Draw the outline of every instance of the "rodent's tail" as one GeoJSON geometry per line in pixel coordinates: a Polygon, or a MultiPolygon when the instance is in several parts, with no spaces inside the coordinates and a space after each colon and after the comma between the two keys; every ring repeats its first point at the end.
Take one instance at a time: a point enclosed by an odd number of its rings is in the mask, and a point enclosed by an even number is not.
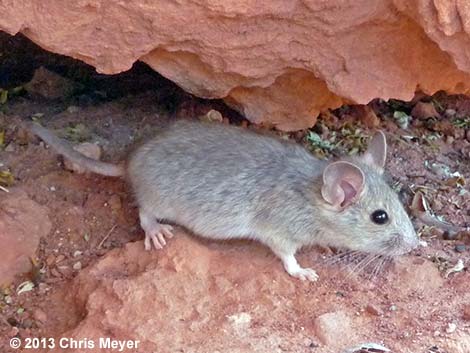
{"type": "Polygon", "coordinates": [[[28,121],[23,122],[30,131],[41,138],[45,142],[51,146],[59,153],[74,163],[79,165],[89,171],[102,175],[119,177],[124,176],[125,172],[122,165],[115,164],[98,161],[85,156],[77,151],[66,141],[57,137],[47,129],[36,123],[28,121]]]}

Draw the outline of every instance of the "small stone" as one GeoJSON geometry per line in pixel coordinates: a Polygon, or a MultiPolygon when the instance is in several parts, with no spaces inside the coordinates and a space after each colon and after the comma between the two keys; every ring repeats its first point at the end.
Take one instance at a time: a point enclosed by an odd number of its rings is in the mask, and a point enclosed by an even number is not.
{"type": "Polygon", "coordinates": [[[370,314],[373,315],[377,316],[381,316],[383,313],[381,309],[371,304],[370,304],[366,306],[365,311],[370,314]]]}
{"type": "Polygon", "coordinates": [[[318,317],[314,321],[315,331],[317,336],[323,344],[327,345],[330,348],[339,348],[339,346],[344,346],[356,339],[356,333],[353,327],[351,318],[344,312],[339,311],[335,312],[326,313],[318,317]],[[342,333],[342,335],[338,335],[338,331],[342,333]]]}
{"type": "Polygon", "coordinates": [[[111,209],[111,210],[115,212],[120,210],[122,208],[122,204],[121,199],[118,194],[114,194],[109,198],[108,203],[108,204],[111,209]]]}
{"type": "Polygon", "coordinates": [[[72,269],[68,266],[58,266],[57,269],[61,275],[62,274],[65,277],[71,277],[72,273],[72,269]]]}
{"type": "Polygon", "coordinates": [[[73,266],[73,269],[76,271],[78,271],[82,269],[82,265],[80,261],[76,262],[73,266]]]}
{"type": "Polygon", "coordinates": [[[4,297],[4,300],[6,304],[11,304],[12,302],[12,297],[8,295],[4,297]]]}
{"type": "Polygon", "coordinates": [[[466,132],[466,139],[469,143],[470,141],[470,129],[467,129],[466,132]]]}
{"type": "Polygon", "coordinates": [[[317,348],[320,346],[316,343],[314,342],[312,342],[307,346],[312,349],[317,348]]]}
{"type": "Polygon", "coordinates": [[[223,122],[223,117],[221,113],[219,111],[211,109],[211,110],[204,115],[200,117],[200,120],[206,122],[219,122],[219,123],[223,122]]]}
{"type": "Polygon", "coordinates": [[[464,305],[463,309],[462,318],[467,321],[470,321],[470,304],[465,304],[467,305],[464,305]]]}
{"type": "Polygon", "coordinates": [[[33,320],[32,320],[28,318],[29,319],[25,319],[21,324],[21,327],[28,329],[33,327],[33,320]]]}
{"type": "Polygon", "coordinates": [[[389,308],[390,311],[397,311],[397,309],[398,309],[396,305],[391,305],[389,308]]]}
{"type": "Polygon", "coordinates": [[[64,260],[65,258],[66,257],[62,254],[61,254],[57,256],[55,262],[56,263],[58,263],[64,260]]]}
{"type": "Polygon", "coordinates": [[[61,278],[62,276],[60,272],[55,268],[52,268],[51,271],[50,270],[52,276],[57,278],[61,278]]]}
{"type": "Polygon", "coordinates": [[[456,331],[457,327],[458,326],[454,323],[449,323],[446,329],[446,333],[450,334],[456,331]]]}
{"type": "Polygon", "coordinates": [[[82,252],[83,251],[77,250],[73,253],[73,257],[78,257],[82,255],[84,253],[82,252]]]}
{"type": "Polygon", "coordinates": [[[457,244],[455,247],[455,251],[459,253],[462,253],[466,251],[466,246],[463,244],[457,244]]]}
{"type": "Polygon", "coordinates": [[[56,257],[52,254],[51,254],[47,256],[46,261],[47,266],[50,266],[54,264],[56,260],[56,257]]]}
{"type": "Polygon", "coordinates": [[[14,326],[12,326],[7,335],[11,338],[17,336],[19,332],[19,331],[18,327],[14,326]]]}
{"type": "Polygon", "coordinates": [[[428,102],[418,102],[414,107],[411,112],[411,116],[417,119],[426,119],[428,118],[439,117],[439,114],[432,103],[428,102]]]}
{"type": "Polygon", "coordinates": [[[380,120],[377,116],[376,114],[369,106],[365,105],[363,109],[363,114],[361,118],[362,121],[367,128],[377,128],[380,124],[380,120]]]}
{"type": "Polygon", "coordinates": [[[45,323],[47,320],[47,314],[41,309],[38,308],[33,311],[33,318],[37,321],[42,322],[40,323],[45,323]]]}
{"type": "MultiPolygon", "coordinates": [[[[99,145],[89,142],[85,142],[74,146],[74,149],[87,157],[95,160],[99,160],[101,156],[101,149],[99,145]]],[[[79,174],[82,174],[86,172],[86,169],[76,164],[69,161],[70,160],[64,159],[64,167],[68,170],[73,171],[79,174]]]]}
{"type": "Polygon", "coordinates": [[[77,113],[79,111],[79,107],[71,105],[71,107],[70,105],[67,109],[67,112],[71,114],[77,113]]]}
{"type": "Polygon", "coordinates": [[[448,120],[444,120],[442,121],[438,121],[431,126],[432,130],[443,133],[445,135],[450,135],[456,138],[458,138],[458,134],[457,130],[459,130],[448,120]]]}
{"type": "Polygon", "coordinates": [[[39,294],[43,294],[47,293],[50,289],[50,287],[45,283],[41,283],[43,282],[39,283],[38,288],[39,294]]]}
{"type": "Polygon", "coordinates": [[[7,318],[7,320],[8,324],[12,326],[17,327],[19,323],[18,322],[14,317],[11,317],[7,318]]]}
{"type": "Polygon", "coordinates": [[[457,232],[449,231],[444,231],[443,235],[443,239],[446,240],[456,240],[457,238],[458,233],[457,232]]]}
{"type": "Polygon", "coordinates": [[[15,145],[13,143],[9,143],[5,148],[4,151],[7,152],[14,152],[15,150],[15,145]]]}
{"type": "Polygon", "coordinates": [[[392,120],[388,119],[384,121],[384,130],[389,131],[391,133],[395,133],[398,128],[397,124],[392,120]]]}
{"type": "Polygon", "coordinates": [[[70,96],[78,86],[71,80],[65,78],[53,72],[48,70],[44,67],[40,67],[34,71],[34,75],[30,82],[26,83],[24,86],[25,90],[30,94],[34,95],[38,95],[47,99],[55,99],[70,96]]]}
{"type": "Polygon", "coordinates": [[[439,211],[444,207],[444,203],[438,198],[434,198],[431,202],[432,209],[435,211],[439,211]]]}
{"type": "Polygon", "coordinates": [[[456,112],[454,109],[446,109],[445,111],[445,115],[449,117],[451,117],[455,116],[456,112]]]}
{"type": "Polygon", "coordinates": [[[455,138],[453,136],[449,135],[447,135],[445,139],[445,143],[450,145],[451,144],[455,141],[455,138]]]}

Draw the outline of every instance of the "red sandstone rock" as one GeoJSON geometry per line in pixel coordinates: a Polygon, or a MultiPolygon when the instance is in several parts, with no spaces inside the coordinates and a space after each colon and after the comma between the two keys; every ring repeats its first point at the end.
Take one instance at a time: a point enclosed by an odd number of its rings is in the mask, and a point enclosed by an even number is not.
{"type": "Polygon", "coordinates": [[[432,93],[441,89],[451,92],[468,92],[470,79],[470,8],[465,0],[436,0],[322,1],[262,1],[248,0],[236,2],[217,0],[181,1],[177,4],[165,1],[148,2],[140,0],[125,3],[96,0],[73,2],[33,0],[29,2],[5,1],[0,3],[0,29],[13,34],[21,32],[45,49],[79,59],[96,67],[99,72],[116,73],[129,69],[135,61],[141,60],[188,91],[202,97],[224,98],[254,122],[273,122],[279,129],[292,130],[312,125],[320,109],[337,107],[344,101],[364,104],[377,97],[410,100],[418,86],[423,92],[432,93]]]}
{"type": "Polygon", "coordinates": [[[440,116],[433,104],[429,102],[418,102],[414,107],[411,112],[411,114],[414,118],[422,120],[425,119],[429,118],[438,117],[440,116]]]}
{"type": "Polygon", "coordinates": [[[46,209],[29,198],[26,193],[18,189],[10,189],[9,193],[1,192],[0,205],[0,286],[8,284],[15,275],[27,272],[31,269],[31,258],[34,258],[36,250],[39,244],[40,237],[47,236],[51,228],[51,224],[48,218],[46,209]]]}
{"type": "Polygon", "coordinates": [[[333,351],[339,352],[349,347],[360,343],[357,338],[353,325],[353,321],[347,313],[341,311],[326,313],[316,318],[314,323],[316,332],[321,341],[333,351]]]}

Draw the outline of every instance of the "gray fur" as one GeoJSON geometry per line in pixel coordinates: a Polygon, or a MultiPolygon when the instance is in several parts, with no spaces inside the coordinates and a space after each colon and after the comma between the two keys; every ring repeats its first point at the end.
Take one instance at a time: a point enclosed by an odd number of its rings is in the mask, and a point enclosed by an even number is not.
{"type": "Polygon", "coordinates": [[[146,248],[150,248],[150,240],[158,249],[166,244],[164,238],[172,236],[171,227],[157,222],[164,220],[181,225],[200,236],[212,239],[246,238],[258,240],[272,249],[282,260],[286,269],[291,275],[303,279],[315,280],[317,276],[313,270],[301,268],[296,262],[294,254],[300,247],[313,244],[326,245],[380,254],[397,255],[407,252],[417,245],[417,238],[410,221],[397,196],[384,181],[381,168],[370,165],[371,158],[362,158],[347,159],[363,170],[366,177],[365,185],[358,201],[342,210],[336,210],[321,197],[322,173],[328,162],[316,160],[306,149],[294,143],[262,135],[231,126],[180,121],[172,124],[156,137],[135,150],[128,160],[127,176],[139,205],[141,224],[146,233],[146,248]],[[376,225],[370,219],[370,214],[377,209],[385,209],[390,216],[390,224],[376,225]]]}

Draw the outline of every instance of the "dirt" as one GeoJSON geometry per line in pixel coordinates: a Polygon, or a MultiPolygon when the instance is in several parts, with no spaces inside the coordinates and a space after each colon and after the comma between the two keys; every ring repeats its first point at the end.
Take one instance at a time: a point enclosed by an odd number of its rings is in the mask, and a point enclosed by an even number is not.
{"type": "MultiPolygon", "coordinates": [[[[440,117],[421,118],[411,116],[415,102],[373,101],[369,106],[379,118],[378,126],[386,132],[389,143],[388,166],[391,181],[399,184],[405,205],[409,206],[414,193],[421,190],[435,214],[459,228],[460,232],[444,232],[442,228],[425,226],[421,220],[413,219],[423,241],[427,244],[374,276],[346,272],[342,264],[330,264],[333,252],[325,249],[306,249],[300,256],[300,263],[314,263],[321,276],[319,283],[304,283],[287,276],[276,259],[262,246],[246,242],[222,243],[201,242],[185,235],[169,244],[171,255],[187,254],[190,260],[192,247],[200,257],[214,258],[212,267],[204,267],[204,271],[216,271],[221,280],[251,281],[249,286],[229,287],[241,295],[238,300],[215,296],[203,291],[202,297],[214,302],[205,308],[210,314],[206,318],[231,315],[224,305],[233,305],[235,312],[244,311],[243,306],[256,305],[261,308],[276,300],[282,305],[276,310],[260,309],[248,335],[231,336],[230,351],[268,351],[326,352],[335,335],[346,335],[347,340],[365,339],[382,344],[396,352],[464,352],[470,336],[470,274],[466,268],[446,276],[446,271],[461,260],[466,267],[470,260],[470,192],[470,98],[459,96],[450,97],[440,93],[432,97],[424,96],[419,101],[435,105],[440,117]],[[410,117],[407,128],[400,128],[394,114],[397,110],[410,117]],[[345,324],[337,329],[327,320],[338,320],[345,324]],[[275,333],[276,339],[260,339],[268,333],[275,333]],[[248,345],[237,350],[236,343],[240,339],[248,345]],[[257,271],[257,264],[263,268],[262,276],[257,271]]],[[[0,297],[0,351],[13,352],[8,343],[12,337],[60,337],[65,333],[77,335],[76,327],[85,327],[91,321],[84,303],[93,289],[78,286],[89,277],[94,284],[93,276],[102,261],[126,259],[125,264],[114,264],[122,271],[126,267],[130,277],[152,263],[152,256],[144,253],[132,268],[133,256],[142,245],[143,233],[139,226],[136,206],[124,180],[89,174],[78,174],[65,170],[61,158],[21,128],[21,119],[36,117],[46,126],[76,143],[86,140],[99,143],[104,151],[103,160],[120,161],[134,144],[156,132],[168,121],[179,118],[198,118],[213,109],[221,112],[224,122],[256,129],[265,129],[250,124],[218,101],[206,101],[192,97],[148,69],[140,66],[120,77],[104,78],[94,73],[79,93],[58,99],[47,99],[23,92],[12,96],[0,108],[0,132],[5,131],[5,140],[0,150],[0,171],[9,171],[14,177],[13,185],[2,185],[6,189],[20,189],[41,206],[47,207],[52,230],[48,236],[41,239],[30,273],[20,276],[10,285],[3,288],[0,297]],[[126,83],[119,94],[114,93],[122,77],[141,89],[126,89],[126,83]],[[27,280],[36,284],[32,290],[17,295],[17,287],[27,280]],[[80,299],[70,300],[70,288],[81,288],[80,299]]],[[[350,138],[344,149],[361,148],[364,141],[353,136],[371,133],[354,113],[363,109],[344,108],[323,114],[313,131],[323,138],[339,141],[344,137],[350,138]]],[[[187,332],[193,346],[182,351],[205,352],[210,345],[203,340],[207,333],[187,332]]],[[[282,135],[308,145],[314,153],[330,154],[307,141],[308,130],[282,135]]],[[[223,351],[224,334],[214,333],[214,346],[223,351]]],[[[179,283],[163,287],[171,290],[184,290],[179,283]]],[[[192,274],[191,261],[185,260],[183,268],[192,274]]],[[[184,340],[185,330],[175,333],[184,340]]],[[[171,261],[168,254],[158,261],[171,261]]],[[[158,291],[162,297],[175,295],[158,291]]],[[[216,330],[217,323],[206,325],[210,328],[216,330]]],[[[145,305],[135,312],[144,312],[145,305]]],[[[63,76],[65,70],[55,70],[63,76]]]]}

